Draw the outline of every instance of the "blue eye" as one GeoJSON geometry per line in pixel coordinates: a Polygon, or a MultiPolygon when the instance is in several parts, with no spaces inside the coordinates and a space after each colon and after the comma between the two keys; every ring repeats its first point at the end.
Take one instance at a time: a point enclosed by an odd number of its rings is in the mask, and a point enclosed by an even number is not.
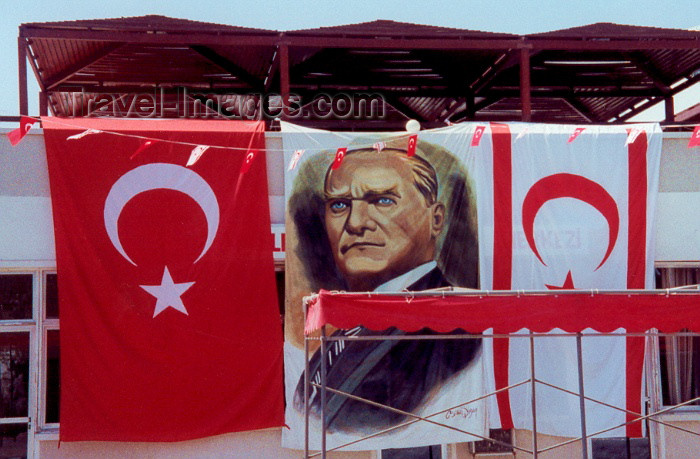
{"type": "Polygon", "coordinates": [[[329,205],[330,209],[335,212],[342,211],[348,208],[350,206],[347,202],[339,200],[335,200],[337,201],[332,201],[329,205]]]}
{"type": "Polygon", "coordinates": [[[396,201],[395,200],[388,197],[380,197],[376,199],[375,203],[381,206],[388,206],[396,203],[396,201]]]}

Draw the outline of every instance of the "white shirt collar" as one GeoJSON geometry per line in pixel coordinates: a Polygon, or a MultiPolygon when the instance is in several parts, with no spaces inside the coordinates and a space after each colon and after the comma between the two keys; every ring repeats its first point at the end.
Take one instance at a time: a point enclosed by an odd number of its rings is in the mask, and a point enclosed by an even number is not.
{"type": "Polygon", "coordinates": [[[402,291],[417,281],[426,274],[435,268],[438,264],[434,261],[430,261],[419,266],[405,273],[378,286],[374,291],[377,292],[398,292],[402,291]]]}

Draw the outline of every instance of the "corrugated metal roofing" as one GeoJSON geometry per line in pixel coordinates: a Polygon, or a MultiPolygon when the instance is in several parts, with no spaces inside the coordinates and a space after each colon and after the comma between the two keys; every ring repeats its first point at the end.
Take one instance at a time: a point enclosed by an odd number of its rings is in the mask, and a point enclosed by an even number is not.
{"type": "Polygon", "coordinates": [[[363,37],[408,37],[439,38],[517,38],[518,36],[513,34],[434,26],[388,20],[376,20],[368,22],[289,31],[285,31],[285,35],[294,36],[363,37]]]}
{"type": "Polygon", "coordinates": [[[258,34],[277,35],[278,31],[228,25],[174,18],[158,15],[144,15],[146,16],[96,19],[33,23],[21,25],[24,27],[58,29],[106,30],[115,31],[190,32],[225,34],[258,34]]]}
{"type": "MultiPolygon", "coordinates": [[[[693,31],[602,23],[522,36],[504,33],[442,27],[384,20],[284,32],[218,24],[150,15],[138,17],[23,24],[19,29],[29,48],[29,59],[56,115],[69,115],[84,106],[74,95],[128,94],[159,91],[166,102],[182,89],[206,95],[211,99],[226,94],[244,101],[260,99],[259,95],[280,92],[280,43],[288,47],[290,90],[307,104],[320,94],[334,95],[380,94],[388,107],[428,124],[469,119],[521,119],[520,72],[521,49],[529,49],[532,120],[556,122],[596,122],[623,121],[640,110],[671,96],[675,92],[700,80],[700,31],[693,31]]],[[[383,125],[381,120],[337,120],[342,127],[376,128],[403,119],[392,115],[383,125]]],[[[332,127],[333,120],[303,120],[307,123],[332,127]]],[[[182,116],[177,111],[164,116],[182,116]]]]}
{"type": "Polygon", "coordinates": [[[605,39],[629,39],[633,40],[648,39],[689,39],[700,40],[700,31],[695,31],[683,29],[674,29],[610,23],[595,23],[589,25],[533,34],[525,35],[529,38],[556,38],[579,39],[592,39],[596,38],[605,39]]]}

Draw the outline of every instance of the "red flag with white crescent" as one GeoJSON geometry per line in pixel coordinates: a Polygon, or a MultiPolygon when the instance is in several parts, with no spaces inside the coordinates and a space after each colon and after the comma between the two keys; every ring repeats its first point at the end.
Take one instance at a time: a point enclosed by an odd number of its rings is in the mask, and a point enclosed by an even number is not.
{"type": "Polygon", "coordinates": [[[6,134],[11,145],[14,146],[18,144],[26,135],[31,128],[33,124],[39,120],[30,117],[24,116],[20,116],[20,127],[6,134]]]}
{"type": "Polygon", "coordinates": [[[694,130],[689,141],[688,146],[689,148],[697,146],[700,146],[700,126],[695,126],[694,130]]]}
{"type": "Polygon", "coordinates": [[[246,153],[243,163],[241,167],[240,173],[243,174],[247,173],[250,169],[257,155],[258,151],[254,149],[249,149],[246,153]]]}
{"type": "Polygon", "coordinates": [[[411,157],[415,155],[418,135],[414,134],[409,136],[408,140],[407,149],[407,156],[411,157]]]}
{"type": "Polygon", "coordinates": [[[337,149],[334,161],[331,166],[331,169],[335,170],[339,168],[342,163],[345,156],[347,152],[347,148],[345,147],[341,147],[337,149]]]}
{"type": "Polygon", "coordinates": [[[184,167],[195,144],[264,151],[264,126],[262,122],[183,120],[140,120],[81,119],[73,129],[43,117],[52,196],[61,315],[61,441],[178,441],[283,425],[282,344],[272,252],[265,157],[260,153],[244,178],[232,180],[244,164],[244,155],[204,155],[190,167],[184,167]],[[144,153],[132,158],[135,136],[157,140],[144,153]],[[121,134],[87,136],[76,142],[65,139],[88,128],[121,134]]]}
{"type": "Polygon", "coordinates": [[[472,137],[471,144],[472,147],[478,147],[485,130],[486,126],[478,125],[480,126],[476,126],[472,137]]]}

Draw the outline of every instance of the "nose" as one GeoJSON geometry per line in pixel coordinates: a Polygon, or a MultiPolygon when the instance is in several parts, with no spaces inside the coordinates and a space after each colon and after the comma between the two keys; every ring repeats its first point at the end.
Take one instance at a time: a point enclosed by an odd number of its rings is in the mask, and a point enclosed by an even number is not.
{"type": "Polygon", "coordinates": [[[370,214],[370,204],[363,200],[354,200],[350,208],[350,212],[345,227],[346,231],[351,234],[360,235],[366,231],[374,231],[376,228],[376,223],[370,214]]]}

